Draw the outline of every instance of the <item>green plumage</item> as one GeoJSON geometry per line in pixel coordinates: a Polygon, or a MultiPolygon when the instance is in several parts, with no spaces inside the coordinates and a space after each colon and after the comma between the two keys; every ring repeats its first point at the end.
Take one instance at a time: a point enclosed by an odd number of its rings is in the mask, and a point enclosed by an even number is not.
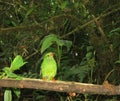
{"type": "Polygon", "coordinates": [[[43,61],[41,65],[41,70],[42,78],[48,80],[52,80],[55,76],[57,72],[57,65],[55,60],[53,56],[53,54],[54,53],[50,52],[48,53],[44,56],[43,61]]]}

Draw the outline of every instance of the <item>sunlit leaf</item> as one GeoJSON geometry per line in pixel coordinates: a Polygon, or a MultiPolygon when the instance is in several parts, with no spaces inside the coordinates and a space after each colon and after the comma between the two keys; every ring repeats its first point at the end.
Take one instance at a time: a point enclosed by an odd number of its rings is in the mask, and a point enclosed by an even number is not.
{"type": "Polygon", "coordinates": [[[44,38],[41,42],[41,53],[42,53],[54,43],[56,42],[54,41],[58,40],[58,37],[56,35],[52,34],[49,35],[44,37],[44,38]]]}
{"type": "Polygon", "coordinates": [[[10,68],[8,67],[4,67],[3,70],[5,73],[5,74],[9,74],[10,72],[10,68]]]}
{"type": "Polygon", "coordinates": [[[4,101],[12,101],[12,94],[11,90],[7,89],[6,91],[5,89],[4,96],[4,101]]]}
{"type": "Polygon", "coordinates": [[[19,55],[18,54],[12,62],[10,68],[11,71],[14,71],[20,69],[20,67],[21,67],[28,62],[24,62],[22,58],[23,57],[19,55]]]}
{"type": "Polygon", "coordinates": [[[55,45],[60,46],[62,47],[63,46],[67,47],[67,52],[69,50],[72,44],[72,42],[67,40],[61,40],[57,35],[51,34],[49,35],[44,37],[40,44],[41,44],[41,53],[42,53],[47,49],[53,44],[57,44],[55,45]]]}
{"type": "Polygon", "coordinates": [[[10,78],[14,78],[18,80],[21,80],[22,78],[22,77],[17,75],[11,71],[9,67],[4,67],[3,70],[6,75],[6,77],[10,78]]]}

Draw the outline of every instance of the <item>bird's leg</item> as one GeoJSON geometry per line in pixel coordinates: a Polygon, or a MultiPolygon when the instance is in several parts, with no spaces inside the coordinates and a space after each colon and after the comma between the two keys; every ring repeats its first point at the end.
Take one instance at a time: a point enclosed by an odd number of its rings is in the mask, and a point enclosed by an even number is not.
{"type": "Polygon", "coordinates": [[[46,77],[43,77],[42,80],[47,80],[46,77]]]}
{"type": "Polygon", "coordinates": [[[57,80],[54,78],[52,78],[52,81],[55,82],[57,80]]]}

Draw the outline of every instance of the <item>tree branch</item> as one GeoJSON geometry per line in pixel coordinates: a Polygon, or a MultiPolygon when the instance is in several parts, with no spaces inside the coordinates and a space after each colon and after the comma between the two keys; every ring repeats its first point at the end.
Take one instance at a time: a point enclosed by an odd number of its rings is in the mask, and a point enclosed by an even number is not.
{"type": "Polygon", "coordinates": [[[86,94],[99,94],[106,95],[104,94],[109,95],[120,95],[120,84],[119,86],[115,86],[108,83],[106,85],[106,83],[102,85],[89,84],[83,83],[74,82],[58,81],[47,81],[39,79],[35,79],[25,78],[23,80],[7,79],[0,79],[0,87],[4,87],[19,88],[26,88],[33,89],[48,90],[60,92],[69,92],[67,93],[72,92],[86,94]]]}
{"type": "Polygon", "coordinates": [[[78,22],[79,22],[81,21],[74,16],[72,15],[60,14],[62,15],[58,15],[50,18],[40,23],[28,25],[19,26],[4,28],[0,28],[0,35],[4,35],[2,34],[7,33],[18,31],[26,31],[35,30],[41,28],[43,29],[45,27],[43,26],[44,24],[56,19],[61,18],[68,18],[73,19],[78,22]]]}
{"type": "MultiPolygon", "coordinates": [[[[95,21],[94,20],[93,18],[92,20],[91,20],[86,23],[82,25],[79,25],[74,29],[70,32],[69,32],[66,34],[62,36],[62,38],[66,37],[76,32],[81,30],[82,29],[86,27],[95,21]]],[[[120,8],[116,8],[118,9],[115,9],[104,14],[99,15],[101,16],[96,17],[96,20],[100,20],[98,19],[103,18],[107,16],[120,10],[120,8]]]]}
{"type": "MultiPolygon", "coordinates": [[[[43,24],[44,24],[52,20],[54,20],[61,17],[64,17],[69,18],[67,17],[74,19],[76,21],[80,22],[79,19],[78,19],[72,15],[71,15],[61,14],[63,15],[58,15],[51,18],[40,23],[28,25],[26,26],[20,26],[5,28],[0,28],[0,35],[3,35],[4,33],[8,33],[16,31],[22,31],[27,30],[27,31],[29,30],[33,30],[34,28],[34,30],[39,28],[43,28],[43,24]]],[[[86,23],[82,25],[78,25],[75,29],[70,32],[69,32],[66,34],[60,37],[62,37],[63,38],[72,34],[84,28],[90,24],[94,22],[94,19],[91,20],[86,23]]],[[[118,9],[115,9],[104,14],[102,14],[98,17],[96,17],[96,20],[100,20],[99,19],[107,16],[111,14],[120,10],[120,8],[116,8],[118,9]]]]}

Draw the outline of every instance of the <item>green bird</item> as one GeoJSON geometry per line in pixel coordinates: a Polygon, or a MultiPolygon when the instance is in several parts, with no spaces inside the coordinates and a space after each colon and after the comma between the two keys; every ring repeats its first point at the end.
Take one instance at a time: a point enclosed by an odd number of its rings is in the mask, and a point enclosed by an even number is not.
{"type": "Polygon", "coordinates": [[[41,69],[42,79],[47,80],[54,80],[55,75],[56,77],[57,69],[57,64],[53,56],[54,56],[54,53],[52,52],[47,53],[43,58],[43,61],[41,65],[41,69]]]}

